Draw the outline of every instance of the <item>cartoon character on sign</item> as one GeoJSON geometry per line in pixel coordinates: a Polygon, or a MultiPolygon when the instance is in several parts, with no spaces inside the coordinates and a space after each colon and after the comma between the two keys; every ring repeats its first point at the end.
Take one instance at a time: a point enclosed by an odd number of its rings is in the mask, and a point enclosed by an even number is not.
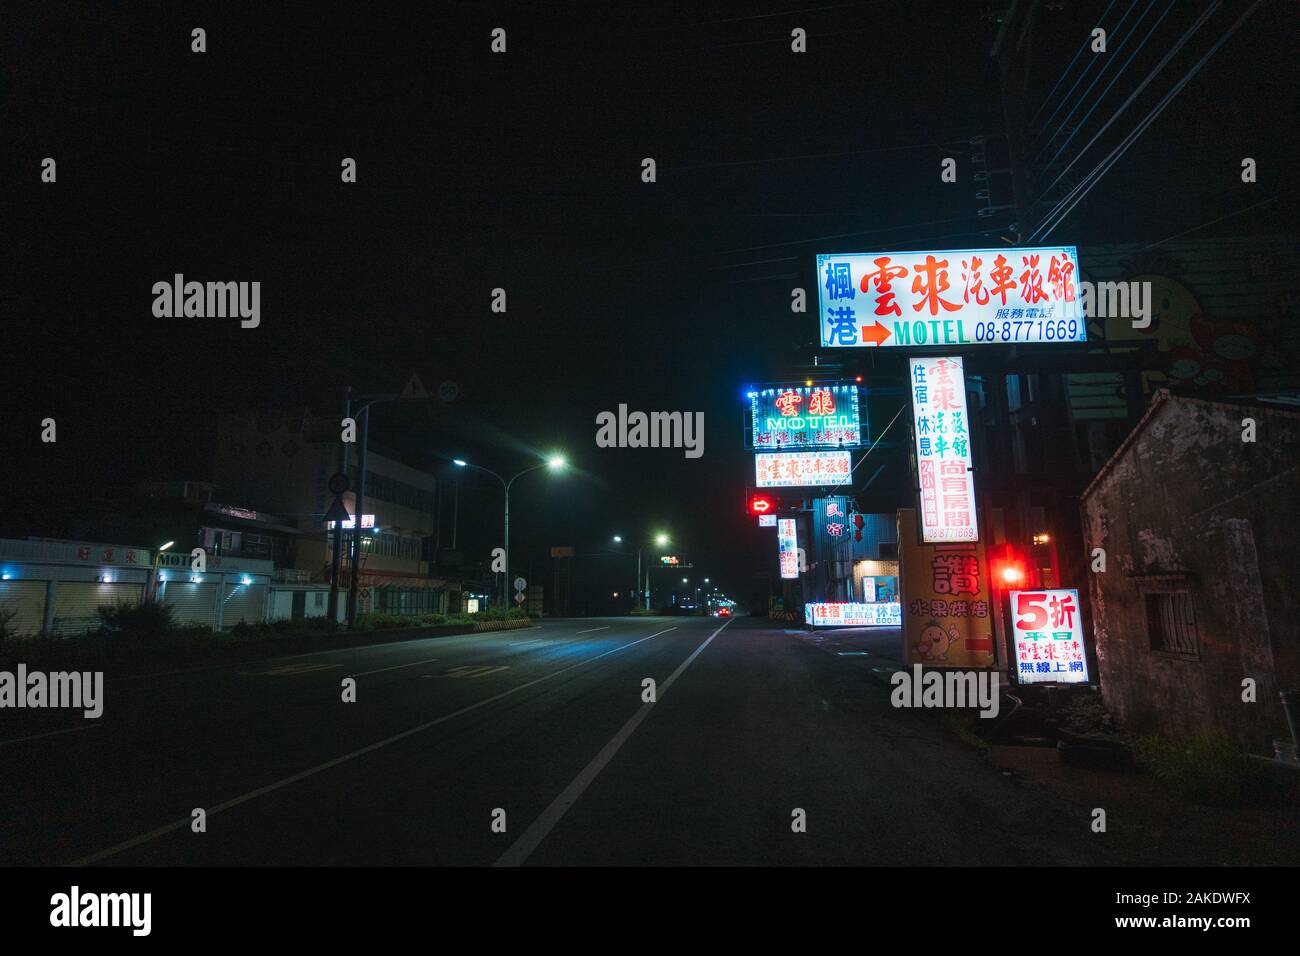
{"type": "Polygon", "coordinates": [[[921,632],[916,645],[917,652],[921,659],[928,661],[942,661],[946,660],[947,651],[957,642],[959,635],[957,629],[951,625],[946,629],[936,620],[932,620],[921,632]]]}

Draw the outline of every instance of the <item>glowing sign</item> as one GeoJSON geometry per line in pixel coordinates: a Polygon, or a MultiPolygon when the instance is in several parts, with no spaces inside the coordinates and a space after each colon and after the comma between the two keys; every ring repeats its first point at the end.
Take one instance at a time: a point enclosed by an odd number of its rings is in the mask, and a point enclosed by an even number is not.
{"type": "Polygon", "coordinates": [[[763,514],[758,516],[758,527],[776,527],[777,523],[777,517],[773,514],[763,514]]]}
{"type": "Polygon", "coordinates": [[[901,626],[901,605],[895,601],[887,603],[826,603],[805,605],[805,622],[813,626],[889,626],[896,627],[901,626]]]}
{"type": "Polygon", "coordinates": [[[822,347],[899,347],[1068,342],[1086,342],[1087,332],[1078,280],[1078,256],[1074,246],[1063,247],[986,249],[918,252],[818,255],[819,309],[822,347]]]}
{"type": "Polygon", "coordinates": [[[680,565],[681,562],[679,556],[673,556],[665,555],[660,558],[662,564],[666,565],[675,566],[680,565]]]}
{"type": "Polygon", "coordinates": [[[861,442],[858,389],[856,385],[830,385],[771,387],[749,393],[752,421],[752,441],[754,449],[857,448],[861,442]]]}
{"type": "MultiPolygon", "coordinates": [[[[369,528],[373,528],[375,523],[375,515],[371,514],[366,514],[362,516],[362,522],[361,527],[364,529],[369,528]]],[[[355,516],[343,521],[341,527],[347,530],[355,529],[356,525],[355,516]]],[[[327,528],[332,530],[335,526],[335,521],[326,522],[327,528]]]]}
{"type": "Polygon", "coordinates": [[[962,359],[957,357],[927,359],[910,358],[910,385],[913,411],[923,543],[978,541],[977,518],[969,441],[969,424],[962,359]]]}
{"type": "Polygon", "coordinates": [[[778,519],[777,534],[781,575],[782,579],[796,579],[799,575],[799,568],[796,524],[796,520],[792,518],[778,519]]]}
{"type": "Polygon", "coordinates": [[[905,613],[903,635],[906,663],[914,665],[979,668],[995,666],[993,616],[997,610],[990,597],[984,546],[979,542],[928,545],[917,543],[916,511],[901,508],[897,513],[901,580],[901,601],[905,613]]]}
{"type": "Polygon", "coordinates": [[[823,486],[847,484],[850,480],[850,453],[846,451],[826,451],[759,454],[755,455],[756,487],[823,486]]]}
{"type": "Polygon", "coordinates": [[[1056,589],[1037,591],[1010,591],[1010,595],[1017,666],[1017,678],[1020,683],[1086,683],[1088,678],[1077,589],[1056,589]]]}

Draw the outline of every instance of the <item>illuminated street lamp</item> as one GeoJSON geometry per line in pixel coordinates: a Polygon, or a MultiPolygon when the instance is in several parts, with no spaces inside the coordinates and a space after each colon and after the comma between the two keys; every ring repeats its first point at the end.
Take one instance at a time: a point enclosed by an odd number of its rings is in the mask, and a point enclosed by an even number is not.
{"type": "MultiPolygon", "coordinates": [[[[635,596],[636,590],[640,588],[642,583],[642,547],[637,545],[637,572],[634,590],[635,603],[640,605],[640,598],[635,596]]],[[[645,566],[644,590],[645,609],[649,610],[650,596],[650,566],[647,562],[645,566]]],[[[654,544],[661,548],[669,543],[669,537],[666,533],[660,532],[654,535],[654,544]]],[[[614,543],[623,543],[623,536],[616,534],[611,537],[614,543]]]]}
{"type": "Polygon", "coordinates": [[[531,472],[545,468],[555,472],[566,468],[567,460],[563,455],[553,453],[546,461],[522,470],[508,480],[494,471],[483,466],[470,463],[463,459],[451,459],[456,466],[477,469],[493,476],[501,483],[504,491],[503,548],[505,560],[503,585],[501,590],[503,606],[508,608],[509,570],[509,512],[510,490],[515,480],[531,472]]]}
{"type": "Polygon", "coordinates": [[[149,596],[150,600],[155,599],[157,592],[157,581],[159,576],[162,553],[174,546],[174,541],[169,541],[159,546],[154,559],[153,570],[149,584],[149,596]]]}

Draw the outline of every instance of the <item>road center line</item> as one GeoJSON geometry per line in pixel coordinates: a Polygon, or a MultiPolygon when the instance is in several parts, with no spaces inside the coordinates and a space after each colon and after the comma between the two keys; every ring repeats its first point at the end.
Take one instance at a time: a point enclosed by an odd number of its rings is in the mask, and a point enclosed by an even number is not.
{"type": "Polygon", "coordinates": [[[609,626],[600,626],[602,627],[597,627],[575,632],[575,636],[582,634],[590,633],[601,630],[608,629],[609,626]]]}
{"type": "Polygon", "coordinates": [[[684,671],[731,621],[729,620],[716,630],[688,656],[657,690],[657,703],[644,703],[593,759],[496,862],[493,866],[518,866],[522,865],[609,762],[654,707],[661,703],[667,691],[684,671]]]}
{"type": "Polygon", "coordinates": [[[89,729],[93,729],[100,725],[96,722],[90,723],[32,735],[18,738],[0,740],[0,746],[49,737],[89,729]]]}
{"type": "Polygon", "coordinates": [[[358,673],[352,676],[360,677],[398,669],[430,663],[439,660],[435,658],[430,659],[401,664],[358,673]]]}
{"type": "MultiPolygon", "coordinates": [[[[207,809],[208,817],[250,801],[424,731],[499,700],[512,694],[676,629],[674,626],[568,666],[394,735],[354,751],[238,796],[207,809]]],[[[82,866],[94,863],[191,825],[192,818],[188,816],[85,857],[72,861],[68,866],[82,866]]]]}

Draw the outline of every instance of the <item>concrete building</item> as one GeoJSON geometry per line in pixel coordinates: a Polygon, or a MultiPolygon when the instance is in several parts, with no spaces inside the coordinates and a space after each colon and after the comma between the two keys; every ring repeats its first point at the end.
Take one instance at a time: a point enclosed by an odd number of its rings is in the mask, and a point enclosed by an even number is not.
{"type": "Polygon", "coordinates": [[[1093,625],[1101,688],[1108,706],[1128,730],[1179,737],[1222,731],[1252,753],[1273,754],[1273,739],[1290,739],[1278,693],[1300,687],[1299,580],[1293,548],[1300,540],[1300,411],[1174,396],[1159,389],[1145,415],[1084,491],[1081,506],[1086,548],[1105,550],[1105,572],[1090,574],[1093,625]],[[1243,703],[1243,680],[1255,681],[1257,702],[1243,703]]]}
{"type": "MultiPolygon", "coordinates": [[[[213,478],[223,497],[274,514],[297,531],[288,565],[304,573],[309,583],[328,583],[332,567],[332,540],[323,518],[333,498],[327,487],[329,477],[339,470],[339,419],[302,413],[226,416],[219,422],[213,478]]],[[[437,480],[434,476],[377,447],[372,440],[367,455],[366,495],[362,517],[362,568],[358,592],[360,612],[398,614],[453,613],[461,610],[460,581],[438,576],[433,550],[437,511],[437,480]]],[[[342,586],[346,586],[352,534],[345,534],[342,586]]],[[[358,484],[357,456],[353,447],[348,470],[353,489],[358,484]]],[[[342,497],[349,513],[356,517],[355,496],[351,491],[342,497]]]]}

